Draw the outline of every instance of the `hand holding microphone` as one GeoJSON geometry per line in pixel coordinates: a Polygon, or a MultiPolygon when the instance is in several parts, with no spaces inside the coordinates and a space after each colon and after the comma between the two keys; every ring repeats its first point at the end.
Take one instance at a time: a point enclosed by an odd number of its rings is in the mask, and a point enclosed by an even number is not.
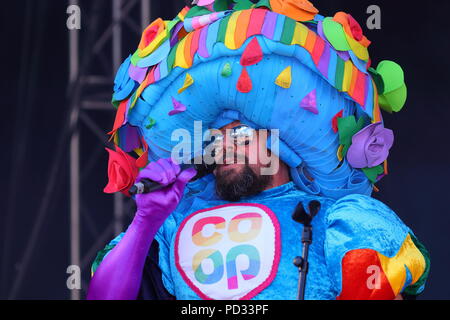
{"type": "Polygon", "coordinates": [[[136,194],[137,214],[144,217],[150,215],[157,220],[152,222],[161,225],[170,214],[174,211],[183,195],[184,189],[186,185],[197,173],[195,169],[191,167],[181,172],[181,167],[170,159],[161,159],[155,162],[152,162],[140,172],[135,182],[138,183],[144,179],[150,180],[157,184],[156,190],[150,193],[136,194]]]}
{"type": "Polygon", "coordinates": [[[144,179],[148,179],[158,184],[160,188],[150,193],[136,194],[137,213],[122,239],[104,259],[96,271],[91,281],[87,299],[120,300],[136,299],[139,291],[144,266],[150,247],[155,235],[169,215],[174,211],[183,195],[185,186],[196,174],[196,170],[190,167],[182,172],[180,166],[170,159],[162,159],[152,162],[140,172],[136,180],[136,184],[144,179]]]}
{"type": "MultiPolygon", "coordinates": [[[[160,183],[149,178],[143,178],[141,179],[137,179],[135,184],[128,190],[129,194],[133,196],[137,194],[141,194],[148,193],[158,190],[164,187],[160,183]]],[[[209,165],[205,163],[199,164],[183,164],[179,165],[181,172],[191,168],[195,169],[197,173],[191,180],[199,179],[213,172],[216,166],[215,164],[209,165]]]]}
{"type": "MultiPolygon", "coordinates": [[[[151,178],[140,178],[142,179],[137,179],[135,184],[128,190],[129,194],[133,196],[137,194],[141,194],[150,193],[157,190],[164,188],[164,185],[162,185],[158,182],[150,179],[151,178]]],[[[183,164],[179,165],[181,172],[191,168],[195,169],[197,173],[191,180],[196,180],[201,178],[213,172],[216,166],[216,163],[211,164],[207,164],[200,160],[200,164],[196,164],[198,159],[196,158],[192,160],[194,160],[194,164],[183,164]]]]}
{"type": "Polygon", "coordinates": [[[140,288],[144,265],[152,242],[157,232],[166,220],[178,205],[183,195],[185,186],[193,177],[199,178],[213,171],[215,165],[179,165],[170,159],[162,159],[151,163],[139,173],[135,183],[138,184],[143,182],[144,188],[138,190],[139,186],[135,185],[136,197],[137,211],[133,220],[122,239],[104,259],[96,271],[91,281],[88,294],[88,299],[118,300],[136,299],[140,288]]]}

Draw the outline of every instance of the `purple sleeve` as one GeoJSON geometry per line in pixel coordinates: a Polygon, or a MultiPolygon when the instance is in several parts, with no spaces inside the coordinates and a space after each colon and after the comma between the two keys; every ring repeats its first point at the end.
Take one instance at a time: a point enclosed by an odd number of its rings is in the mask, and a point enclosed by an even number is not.
{"type": "Polygon", "coordinates": [[[148,252],[157,232],[167,218],[176,208],[182,197],[185,186],[196,174],[195,169],[191,168],[181,172],[180,167],[170,159],[161,159],[150,164],[138,174],[137,182],[145,177],[166,187],[147,194],[136,194],[136,201],[138,210],[130,226],[121,240],[104,259],[97,269],[91,281],[87,299],[92,300],[133,300],[137,298],[141,286],[143,270],[148,252]]]}
{"type": "Polygon", "coordinates": [[[89,300],[133,300],[137,298],[141,284],[143,270],[147,255],[155,235],[159,226],[150,224],[148,219],[144,219],[138,214],[137,214],[124,236],[121,240],[104,259],[97,269],[91,281],[87,298],[89,300]]]}

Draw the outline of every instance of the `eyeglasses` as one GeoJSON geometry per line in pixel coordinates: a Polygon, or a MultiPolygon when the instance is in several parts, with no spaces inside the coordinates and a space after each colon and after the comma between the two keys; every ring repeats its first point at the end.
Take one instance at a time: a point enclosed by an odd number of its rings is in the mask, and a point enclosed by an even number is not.
{"type": "MultiPolygon", "coordinates": [[[[246,125],[239,125],[230,129],[226,129],[226,134],[231,138],[235,145],[239,145],[240,146],[244,145],[248,145],[252,142],[255,135],[255,129],[246,125]]],[[[209,142],[204,146],[207,147],[218,148],[223,146],[225,136],[218,130],[209,130],[209,137],[210,142],[209,142]]]]}

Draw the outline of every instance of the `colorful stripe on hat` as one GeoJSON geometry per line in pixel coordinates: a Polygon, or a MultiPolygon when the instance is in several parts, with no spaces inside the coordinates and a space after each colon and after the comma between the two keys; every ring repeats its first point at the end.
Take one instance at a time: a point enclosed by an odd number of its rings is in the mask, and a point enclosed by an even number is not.
{"type": "Polygon", "coordinates": [[[186,16],[190,9],[188,6],[186,6],[178,13],[177,17],[182,21],[184,21],[186,16]]]}
{"type": "Polygon", "coordinates": [[[222,12],[216,12],[209,14],[206,15],[189,18],[184,19],[184,27],[187,32],[189,32],[200,29],[220,19],[221,19],[227,15],[231,14],[232,11],[224,11],[222,12]]]}
{"type": "Polygon", "coordinates": [[[343,60],[331,46],[316,33],[303,24],[287,17],[264,9],[259,8],[234,12],[230,14],[222,13],[222,18],[217,19],[220,13],[186,19],[185,26],[189,25],[192,31],[172,48],[167,60],[161,62],[168,65],[164,73],[156,76],[153,68],[153,74],[145,79],[139,87],[132,101],[132,108],[136,100],[147,86],[165,77],[172,68],[179,67],[187,69],[193,65],[195,53],[205,58],[209,57],[216,42],[223,42],[227,48],[233,50],[239,49],[245,42],[249,38],[256,35],[262,35],[271,40],[278,41],[287,45],[299,45],[309,52],[319,73],[337,90],[347,93],[350,98],[360,105],[373,120],[381,118],[375,84],[368,75],[360,71],[353,63],[351,59],[343,60]]]}

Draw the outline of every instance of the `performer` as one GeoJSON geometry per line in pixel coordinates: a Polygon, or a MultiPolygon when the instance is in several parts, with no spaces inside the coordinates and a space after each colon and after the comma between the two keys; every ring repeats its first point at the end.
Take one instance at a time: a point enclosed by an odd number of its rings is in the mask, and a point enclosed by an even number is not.
{"type": "Polygon", "coordinates": [[[369,41],[363,34],[361,27],[350,14],[339,12],[332,17],[323,17],[308,0],[199,0],[186,7],[171,21],[156,20],[144,32],[137,51],[125,60],[116,77],[113,103],[118,109],[112,134],[117,151],[109,150],[108,184],[104,192],[128,192],[131,186],[145,178],[158,182],[164,188],[150,193],[136,195],[137,212],[130,226],[99,253],[92,267],[93,276],[87,299],[296,299],[299,273],[291,261],[302,253],[302,225],[292,219],[292,214],[299,205],[310,211],[312,201],[320,206],[312,221],[313,231],[308,260],[309,265],[305,291],[305,299],[396,299],[415,297],[423,291],[430,267],[429,254],[414,234],[391,209],[371,196],[377,182],[388,173],[387,158],[394,139],[393,131],[384,127],[380,107],[389,112],[399,112],[406,102],[406,88],[402,68],[392,61],[382,61],[373,69],[368,51],[369,41]],[[192,159],[211,150],[217,164],[214,172],[193,181],[196,171],[192,168],[181,171],[180,160],[192,159]],[[139,155],[138,160],[128,155],[131,150],[139,155]],[[194,138],[192,143],[181,138],[187,136],[194,138]],[[196,143],[198,136],[206,144],[196,143]]]}

